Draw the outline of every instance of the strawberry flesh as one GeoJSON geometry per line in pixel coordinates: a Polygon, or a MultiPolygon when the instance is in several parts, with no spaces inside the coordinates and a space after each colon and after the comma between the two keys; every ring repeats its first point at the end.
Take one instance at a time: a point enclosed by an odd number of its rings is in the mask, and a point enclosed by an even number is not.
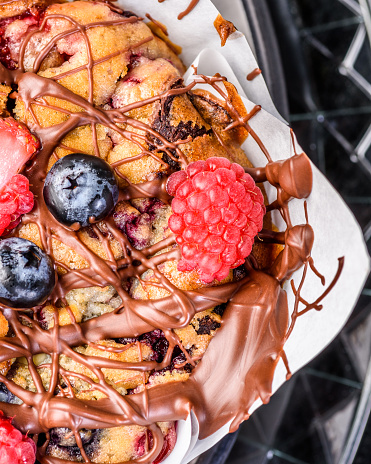
{"type": "Polygon", "coordinates": [[[12,178],[15,175],[22,169],[24,165],[40,147],[40,145],[36,138],[23,126],[17,122],[12,118],[8,118],[4,119],[0,119],[0,136],[1,140],[0,149],[0,193],[12,178]]]}
{"type": "Polygon", "coordinates": [[[35,153],[39,149],[40,145],[37,139],[30,133],[26,127],[18,123],[12,118],[0,119],[0,226],[0,236],[5,235],[19,224],[21,215],[25,214],[31,211],[34,205],[34,198],[32,192],[29,191],[29,182],[26,177],[17,173],[22,169],[24,165],[35,153]]]}
{"type": "Polygon", "coordinates": [[[26,435],[22,435],[22,433],[12,425],[12,419],[5,416],[0,409],[0,464],[34,464],[36,459],[36,444],[26,435]]]}

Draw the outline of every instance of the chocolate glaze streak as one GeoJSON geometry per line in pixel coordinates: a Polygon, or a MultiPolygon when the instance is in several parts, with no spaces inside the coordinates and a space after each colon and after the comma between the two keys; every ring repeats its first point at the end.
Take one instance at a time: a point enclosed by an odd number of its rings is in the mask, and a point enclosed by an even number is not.
{"type": "Polygon", "coordinates": [[[248,74],[246,78],[248,81],[252,81],[253,80],[262,73],[261,69],[257,68],[255,68],[252,72],[248,74]]]}
{"type": "MultiPolygon", "coordinates": [[[[48,53],[48,45],[34,64],[34,72],[9,71],[0,65],[0,82],[18,86],[18,94],[30,114],[35,105],[51,107],[47,97],[57,97],[81,108],[82,112],[67,112],[69,117],[66,122],[46,128],[41,127],[36,118],[29,125],[41,140],[43,148],[26,171],[37,199],[34,211],[23,217],[22,224],[37,224],[44,250],[53,257],[52,237],[75,250],[89,265],[86,269],[72,270],[54,258],[56,267],[62,267],[68,272],[60,277],[51,302],[64,301],[69,290],[76,288],[113,285],[123,304],[113,312],[85,322],[43,330],[36,319],[0,306],[14,331],[15,337],[0,339],[0,362],[17,357],[25,357],[37,392],[27,391],[0,374],[0,379],[14,395],[22,399],[23,405],[2,404],[1,409],[7,414],[15,417],[15,423],[23,431],[38,434],[56,427],[69,427],[75,435],[84,460],[88,463],[78,432],[83,428],[92,429],[131,424],[149,426],[154,438],[154,447],[139,462],[152,462],[162,448],[162,435],[155,422],[184,419],[193,408],[200,423],[200,435],[203,439],[232,419],[232,430],[248,415],[249,408],[258,398],[267,403],[272,392],[272,381],[276,365],[281,357],[286,360],[283,348],[298,316],[311,309],[319,309],[319,303],[327,291],[313,303],[306,302],[300,294],[308,268],[315,269],[310,255],[314,238],[313,230],[309,224],[291,225],[289,206],[290,198],[307,198],[313,185],[310,162],[304,154],[296,154],[288,160],[273,162],[263,143],[249,125],[249,120],[261,110],[257,105],[245,118],[240,115],[223,89],[218,85],[224,78],[197,76],[189,86],[171,89],[158,96],[113,110],[98,109],[92,104],[93,72],[94,65],[86,32],[89,27],[111,25],[113,21],[81,26],[67,18],[73,26],[63,36],[78,32],[84,36],[88,53],[89,101],[84,100],[51,79],[45,79],[35,73],[48,53]],[[68,133],[79,126],[101,124],[137,144],[142,149],[142,155],[162,159],[156,154],[165,153],[184,168],[188,164],[180,146],[189,140],[170,142],[151,127],[127,116],[128,111],[157,101],[164,102],[167,98],[191,92],[197,83],[206,83],[216,90],[225,102],[233,121],[226,130],[241,126],[247,129],[267,158],[267,166],[248,170],[257,182],[267,181],[277,189],[277,199],[269,208],[278,208],[288,227],[278,235],[263,231],[260,239],[286,245],[270,268],[265,272],[254,268],[252,259],[246,261],[247,277],[241,281],[192,291],[180,291],[161,272],[161,263],[180,257],[173,235],[153,246],[138,252],[118,229],[113,218],[103,221],[110,235],[105,237],[98,226],[93,227],[106,252],[107,259],[100,258],[82,242],[77,231],[60,225],[48,211],[43,201],[42,189],[49,159],[68,133]],[[160,385],[129,396],[122,396],[105,381],[101,368],[131,369],[147,372],[168,366],[176,344],[183,348],[172,329],[186,327],[196,313],[222,303],[228,303],[223,317],[222,328],[217,332],[203,358],[186,382],[160,385]],[[73,347],[86,344],[99,346],[100,341],[109,338],[133,337],[155,329],[162,328],[169,342],[169,349],[162,363],[143,361],[134,364],[117,362],[106,358],[88,357],[74,351],[73,347]],[[121,284],[128,279],[142,274],[151,268],[160,284],[170,295],[159,300],[134,300],[121,284]],[[63,378],[77,376],[90,384],[92,389],[102,392],[107,398],[97,401],[83,401],[76,398],[72,390],[65,390],[59,384],[59,375],[63,378]],[[298,289],[292,288],[297,299],[289,328],[289,311],[282,283],[304,264],[303,279],[298,289]],[[32,356],[39,353],[51,353],[51,388],[46,392],[32,356]],[[88,377],[64,370],[57,364],[60,353],[89,368],[98,380],[94,382],[88,377]],[[111,248],[112,236],[120,245],[124,256],[115,261],[111,248]],[[226,377],[236,389],[224,389],[226,377]],[[144,146],[150,144],[156,146],[153,154],[144,146]],[[125,131],[117,123],[127,123],[125,131]],[[132,132],[131,128],[140,129],[140,134],[132,132]],[[236,358],[240,364],[236,370],[236,358]]],[[[168,204],[171,200],[165,189],[166,177],[149,182],[129,186],[121,190],[120,199],[147,198],[157,197],[168,204]]],[[[46,445],[37,452],[41,463],[58,464],[66,462],[45,456],[46,445]]],[[[112,165],[117,175],[123,177],[117,168],[131,158],[112,165]]],[[[21,63],[31,34],[22,46],[21,63]]],[[[96,156],[100,152],[93,129],[96,156]]],[[[137,21],[135,16],[117,22],[137,21]]],[[[330,285],[330,290],[339,276],[339,271],[330,285]]],[[[188,361],[194,365],[198,361],[190,357],[188,361]]]]}
{"type": "MultiPolygon", "coordinates": [[[[196,6],[199,2],[199,0],[192,0],[188,7],[187,7],[185,11],[184,11],[178,15],[178,20],[180,20],[182,19],[190,13],[196,6]]],[[[159,3],[162,3],[166,0],[158,0],[159,3]]]]}
{"type": "Polygon", "coordinates": [[[169,35],[167,29],[165,25],[155,19],[148,13],[147,12],[146,17],[154,24],[167,36],[169,35]]]}
{"type": "Polygon", "coordinates": [[[178,15],[178,20],[180,20],[182,19],[190,13],[196,6],[199,2],[199,0],[192,0],[190,4],[185,11],[184,11],[178,15]]]}

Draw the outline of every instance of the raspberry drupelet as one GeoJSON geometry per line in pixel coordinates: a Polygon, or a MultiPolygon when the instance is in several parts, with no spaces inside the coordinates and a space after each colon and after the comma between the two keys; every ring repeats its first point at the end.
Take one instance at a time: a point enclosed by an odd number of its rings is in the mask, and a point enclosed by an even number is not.
{"type": "Polygon", "coordinates": [[[29,181],[25,176],[18,174],[15,175],[0,193],[0,236],[5,234],[14,228],[19,224],[21,215],[28,213],[32,210],[34,203],[34,198],[32,192],[29,191],[29,181]]]}
{"type": "Polygon", "coordinates": [[[176,236],[176,241],[181,246],[182,257],[178,264],[178,269],[183,272],[197,269],[203,282],[209,283],[216,279],[220,281],[226,278],[230,270],[240,266],[251,252],[254,238],[262,228],[265,211],[264,200],[261,190],[256,185],[251,176],[239,165],[221,157],[212,157],[205,161],[197,161],[190,164],[185,171],[179,171],[172,174],[167,183],[167,192],[174,197],[172,204],[172,210],[174,214],[169,218],[169,227],[176,236]]]}
{"type": "Polygon", "coordinates": [[[0,464],[34,464],[36,459],[36,444],[26,435],[22,435],[22,433],[12,425],[12,419],[7,417],[0,410],[0,464]]]}

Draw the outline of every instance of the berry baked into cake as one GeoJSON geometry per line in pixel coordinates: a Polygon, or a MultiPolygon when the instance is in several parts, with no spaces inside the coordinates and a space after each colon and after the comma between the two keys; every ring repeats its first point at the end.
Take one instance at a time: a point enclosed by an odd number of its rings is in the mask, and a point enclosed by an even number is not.
{"type": "MultiPolygon", "coordinates": [[[[106,464],[129,462],[160,463],[172,452],[177,440],[177,423],[194,411],[200,426],[200,439],[209,436],[229,421],[235,430],[258,398],[267,403],[272,393],[272,378],[279,359],[287,363],[283,347],[299,313],[290,315],[283,283],[301,266],[315,268],[310,255],[314,237],[310,224],[292,225],[288,205],[291,198],[306,198],[312,190],[311,164],[303,153],[275,163],[248,121],[261,110],[258,106],[248,113],[234,87],[221,76],[195,76],[187,87],[181,79],[185,69],[163,26],[151,17],[151,22],[106,2],[93,1],[1,0],[0,11],[0,463],[15,464],[86,462],[106,464]],[[240,147],[247,137],[253,137],[266,157],[265,167],[253,167],[240,147]],[[271,223],[271,210],[279,210],[287,228],[279,233],[271,223]],[[275,200],[269,205],[263,182],[278,192],[275,200]]],[[[295,291],[297,300],[311,309],[300,296],[300,288],[295,291]]]]}

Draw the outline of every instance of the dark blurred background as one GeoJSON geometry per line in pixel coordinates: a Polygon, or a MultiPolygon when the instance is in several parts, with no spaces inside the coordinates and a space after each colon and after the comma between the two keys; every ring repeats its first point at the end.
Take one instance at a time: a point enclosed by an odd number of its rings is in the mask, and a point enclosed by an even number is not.
{"type": "MultiPolygon", "coordinates": [[[[224,17],[232,20],[241,31],[245,33],[256,55],[276,106],[293,128],[301,145],[313,161],[341,194],[355,215],[362,229],[369,251],[371,249],[371,0],[214,0],[224,17]]],[[[273,396],[269,405],[261,408],[234,434],[228,436],[212,449],[196,460],[197,464],[371,464],[371,361],[371,279],[369,279],[349,322],[334,342],[318,357],[298,373],[273,396]]]]}

